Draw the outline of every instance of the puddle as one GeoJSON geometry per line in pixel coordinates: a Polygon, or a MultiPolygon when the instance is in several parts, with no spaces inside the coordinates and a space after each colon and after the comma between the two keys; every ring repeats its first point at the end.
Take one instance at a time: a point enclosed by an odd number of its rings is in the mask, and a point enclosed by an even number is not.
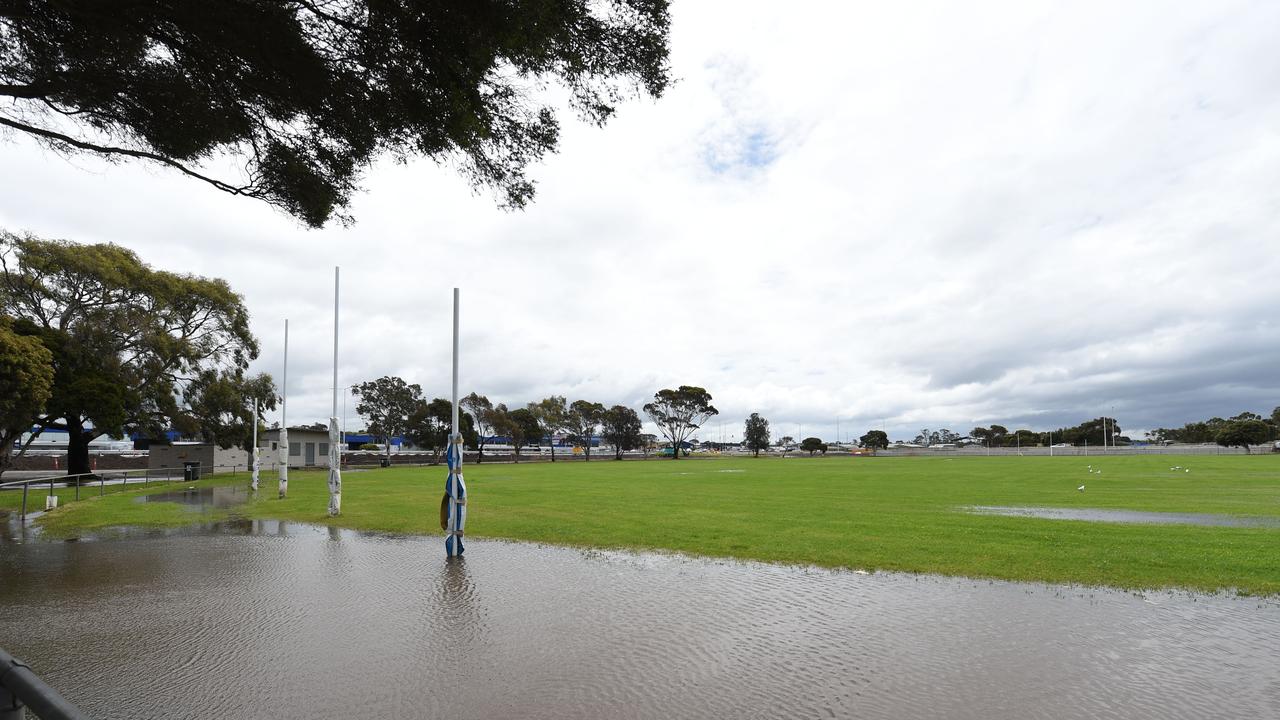
{"type": "Polygon", "coordinates": [[[135,501],[141,503],[167,502],[182,504],[194,513],[213,508],[226,508],[244,503],[249,497],[249,489],[240,485],[229,486],[199,487],[184,487],[170,491],[139,496],[135,501]]]}
{"type": "Polygon", "coordinates": [[[1111,509],[989,506],[970,506],[962,509],[973,514],[1060,520],[1070,520],[1130,524],[1169,524],[1223,527],[1280,528],[1280,517],[1252,517],[1215,514],[1158,512],[1111,509]]]}
{"type": "Polygon", "coordinates": [[[142,532],[118,540],[74,543],[39,541],[0,547],[0,640],[91,717],[350,718],[755,718],[788,717],[927,718],[1272,718],[1280,704],[1280,601],[1175,592],[1148,593],[886,573],[865,574],[659,554],[593,551],[473,539],[461,561],[446,561],[439,538],[384,536],[281,521],[240,521],[142,532]]]}

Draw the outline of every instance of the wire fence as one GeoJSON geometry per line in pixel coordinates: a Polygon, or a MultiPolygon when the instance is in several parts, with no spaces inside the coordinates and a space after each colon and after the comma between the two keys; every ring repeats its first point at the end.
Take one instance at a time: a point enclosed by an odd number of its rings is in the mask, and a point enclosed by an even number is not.
{"type": "Polygon", "coordinates": [[[1008,447],[987,448],[979,446],[970,446],[962,448],[892,448],[876,451],[876,455],[882,457],[915,457],[926,456],[957,457],[1000,456],[1041,456],[1092,457],[1162,455],[1263,455],[1272,453],[1275,449],[1270,442],[1249,449],[1214,445],[1162,445],[1102,447],[1098,446],[1008,447]]]}
{"type": "Polygon", "coordinates": [[[0,483],[0,493],[22,493],[19,516],[24,522],[30,512],[52,509],[62,502],[74,502],[86,497],[99,496],[157,483],[190,482],[207,474],[248,472],[249,468],[244,465],[229,465],[206,468],[202,466],[175,468],[111,470],[77,474],[59,474],[11,481],[0,483]],[[44,507],[39,509],[38,498],[42,494],[45,498],[44,507]]]}

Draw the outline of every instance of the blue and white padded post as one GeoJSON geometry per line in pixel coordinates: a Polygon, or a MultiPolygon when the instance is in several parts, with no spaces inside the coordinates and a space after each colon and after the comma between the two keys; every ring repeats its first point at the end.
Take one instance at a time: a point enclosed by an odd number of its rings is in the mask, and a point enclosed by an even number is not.
{"type": "Polygon", "coordinates": [[[448,497],[448,515],[445,544],[447,555],[451,557],[461,556],[465,550],[463,540],[465,528],[467,507],[466,488],[462,470],[462,438],[455,434],[451,438],[446,455],[449,471],[445,490],[448,497]]]}
{"type": "Polygon", "coordinates": [[[458,383],[458,373],[459,289],[454,287],[453,300],[452,408],[452,428],[446,454],[449,471],[445,490],[448,501],[448,514],[445,545],[448,557],[462,556],[464,550],[463,539],[465,527],[467,505],[466,488],[462,470],[463,451],[464,447],[459,424],[458,383]]]}

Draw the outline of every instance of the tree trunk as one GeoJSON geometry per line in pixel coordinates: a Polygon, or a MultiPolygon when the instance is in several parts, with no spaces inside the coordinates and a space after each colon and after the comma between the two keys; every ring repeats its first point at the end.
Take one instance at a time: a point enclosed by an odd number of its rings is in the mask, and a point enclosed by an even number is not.
{"type": "Polygon", "coordinates": [[[518,465],[520,456],[519,453],[519,446],[517,445],[514,449],[514,462],[518,465]]]}
{"type": "Polygon", "coordinates": [[[481,464],[483,461],[483,457],[484,443],[482,440],[479,444],[479,449],[477,461],[477,464],[481,464]]]}
{"type": "Polygon", "coordinates": [[[553,435],[550,438],[551,460],[553,463],[556,461],[555,454],[554,438],[553,435]]]}
{"type": "Polygon", "coordinates": [[[68,419],[67,426],[68,438],[67,475],[85,474],[91,472],[89,456],[89,443],[93,436],[84,430],[84,424],[82,420],[76,419],[68,419]]]}

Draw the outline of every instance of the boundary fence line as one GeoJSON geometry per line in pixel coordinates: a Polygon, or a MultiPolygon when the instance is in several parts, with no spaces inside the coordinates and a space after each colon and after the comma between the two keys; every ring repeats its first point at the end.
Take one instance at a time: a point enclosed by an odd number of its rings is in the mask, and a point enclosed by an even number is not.
{"type": "MultiPolygon", "coordinates": [[[[88,473],[55,475],[4,482],[0,482],[0,492],[17,492],[20,487],[23,496],[19,514],[20,520],[25,521],[28,513],[28,500],[32,486],[47,486],[46,498],[55,496],[56,488],[74,488],[74,495],[69,501],[81,500],[81,489],[86,488],[90,490],[97,484],[97,497],[106,494],[107,485],[118,486],[120,491],[127,489],[132,479],[134,485],[147,486],[152,483],[187,482],[199,479],[206,469],[201,465],[194,478],[186,468],[141,469],[131,470],[106,470],[88,473]]],[[[241,465],[213,466],[208,474],[216,474],[220,471],[229,471],[234,475],[242,469],[248,471],[248,467],[241,465]]]]}

